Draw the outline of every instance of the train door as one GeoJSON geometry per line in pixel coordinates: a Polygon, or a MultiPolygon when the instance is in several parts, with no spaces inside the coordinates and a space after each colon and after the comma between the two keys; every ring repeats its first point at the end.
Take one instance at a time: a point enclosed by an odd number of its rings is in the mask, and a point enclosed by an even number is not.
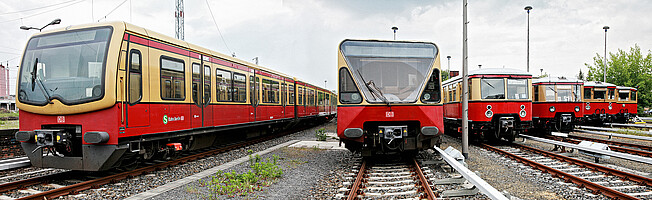
{"type": "Polygon", "coordinates": [[[287,113],[286,109],[287,91],[287,85],[284,81],[282,82],[281,83],[281,89],[280,93],[281,93],[280,97],[280,101],[282,108],[281,114],[280,118],[286,118],[286,113],[287,113]]]}
{"type": "Polygon", "coordinates": [[[194,105],[191,105],[191,127],[194,128],[203,127],[203,102],[202,71],[200,63],[193,63],[192,66],[192,101],[194,105]]]}
{"type": "Polygon", "coordinates": [[[143,77],[143,72],[148,72],[148,52],[147,47],[142,47],[137,45],[133,45],[134,47],[129,51],[127,71],[127,102],[126,109],[127,127],[140,127],[149,126],[149,108],[150,110],[149,104],[143,102],[143,98],[148,101],[148,96],[143,96],[147,92],[143,92],[143,88],[148,88],[149,85],[147,81],[143,82],[143,79],[147,80],[147,76],[143,77]],[[144,83],[146,87],[142,87],[144,83]]]}
{"type": "Polygon", "coordinates": [[[260,98],[259,91],[259,77],[256,76],[255,70],[251,70],[252,74],[248,77],[250,77],[250,98],[251,104],[250,121],[257,121],[259,117],[259,112],[257,112],[259,109],[259,102],[260,98]]]}
{"type": "Polygon", "coordinates": [[[203,80],[203,114],[203,122],[204,122],[203,126],[212,126],[214,125],[213,116],[213,107],[209,105],[212,100],[211,87],[212,89],[211,68],[208,64],[208,62],[203,62],[204,63],[203,80]]]}

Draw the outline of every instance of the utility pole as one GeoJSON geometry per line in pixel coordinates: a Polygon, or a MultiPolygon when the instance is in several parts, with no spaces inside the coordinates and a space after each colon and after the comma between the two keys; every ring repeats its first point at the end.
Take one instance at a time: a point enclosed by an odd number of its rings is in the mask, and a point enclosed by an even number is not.
{"type": "Polygon", "coordinates": [[[396,33],[398,29],[398,27],[392,27],[391,29],[393,30],[394,36],[394,40],[396,40],[396,33]]]}
{"type": "Polygon", "coordinates": [[[175,21],[175,27],[176,31],[175,32],[175,36],[177,39],[184,40],[184,4],[183,0],[176,0],[176,7],[175,16],[176,20],[175,21]]]}
{"type": "Polygon", "coordinates": [[[605,32],[605,40],[604,57],[604,69],[603,73],[604,77],[603,78],[603,82],[607,83],[606,82],[607,64],[607,34],[607,30],[611,27],[607,26],[604,26],[603,28],[605,32]]]}
{"type": "Polygon", "coordinates": [[[529,74],[529,14],[531,9],[532,11],[532,6],[527,6],[523,9],[527,11],[527,71],[529,74]]]}
{"type": "Polygon", "coordinates": [[[466,160],[469,158],[468,135],[468,97],[469,93],[468,88],[468,63],[467,28],[468,21],[467,18],[467,12],[468,0],[463,0],[463,80],[463,84],[462,111],[463,109],[462,118],[462,153],[466,160]]]}

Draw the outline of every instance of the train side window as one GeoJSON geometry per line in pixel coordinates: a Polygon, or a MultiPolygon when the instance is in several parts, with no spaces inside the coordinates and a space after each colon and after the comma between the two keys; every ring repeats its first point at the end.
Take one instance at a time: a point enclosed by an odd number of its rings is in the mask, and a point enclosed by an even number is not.
{"type": "Polygon", "coordinates": [[[211,71],[209,66],[205,64],[204,69],[204,95],[203,100],[204,98],[204,104],[207,105],[211,100],[211,71]]]}
{"type": "Polygon", "coordinates": [[[201,99],[201,92],[199,91],[202,84],[201,67],[201,65],[197,63],[193,63],[192,66],[192,98],[193,102],[197,105],[200,105],[202,100],[201,99]]]}
{"type": "Polygon", "coordinates": [[[271,81],[271,91],[270,96],[271,102],[275,103],[279,103],[279,82],[275,81],[271,81]]]}
{"type": "Polygon", "coordinates": [[[629,101],[629,90],[625,90],[627,91],[619,91],[618,101],[629,101]]]}
{"type": "Polygon", "coordinates": [[[233,89],[232,76],[231,72],[226,70],[216,69],[216,83],[217,97],[217,101],[226,102],[234,101],[233,100],[232,93],[233,89]]]}
{"type": "Polygon", "coordinates": [[[246,97],[247,93],[246,88],[247,90],[246,83],[246,76],[242,74],[237,73],[233,73],[233,86],[234,84],[233,100],[236,102],[246,102],[246,97]]]}
{"type": "Polygon", "coordinates": [[[502,78],[481,78],[481,84],[480,84],[482,99],[505,99],[505,88],[504,79],[502,78]]]}
{"type": "Polygon", "coordinates": [[[339,99],[341,103],[346,104],[354,104],[361,103],[362,99],[360,93],[347,68],[341,67],[339,73],[339,99]]]}
{"type": "Polygon", "coordinates": [[[304,95],[303,94],[304,92],[303,87],[298,87],[298,94],[297,105],[304,105],[303,103],[303,99],[304,95]]]}
{"type": "Polygon", "coordinates": [[[556,91],[554,87],[556,86],[552,85],[548,85],[544,87],[546,87],[545,94],[545,98],[547,102],[554,102],[555,100],[555,96],[557,92],[556,91]]]}
{"type": "Polygon", "coordinates": [[[636,97],[637,91],[632,91],[631,94],[631,101],[635,101],[638,99],[636,97]]]}
{"type": "Polygon", "coordinates": [[[272,95],[271,85],[271,81],[267,79],[262,79],[262,102],[265,103],[271,103],[273,102],[271,97],[272,95]]]}
{"type": "Polygon", "coordinates": [[[591,88],[584,88],[584,99],[591,99],[591,90],[592,92],[591,88]]]}
{"type": "Polygon", "coordinates": [[[169,57],[165,56],[161,56],[160,61],[161,67],[160,76],[161,84],[166,86],[161,88],[161,98],[165,100],[185,100],[185,64],[182,60],[169,57]]]}
{"type": "Polygon", "coordinates": [[[295,101],[295,93],[294,86],[293,84],[289,84],[288,86],[289,94],[289,102],[288,100],[289,105],[294,105],[295,101]]]}
{"type": "Polygon", "coordinates": [[[142,74],[141,63],[142,63],[140,51],[135,49],[131,49],[131,60],[129,68],[129,104],[132,105],[138,102],[142,97],[142,74]]]}
{"type": "Polygon", "coordinates": [[[287,92],[287,85],[284,83],[282,83],[281,86],[281,105],[285,105],[286,104],[287,92]]]}

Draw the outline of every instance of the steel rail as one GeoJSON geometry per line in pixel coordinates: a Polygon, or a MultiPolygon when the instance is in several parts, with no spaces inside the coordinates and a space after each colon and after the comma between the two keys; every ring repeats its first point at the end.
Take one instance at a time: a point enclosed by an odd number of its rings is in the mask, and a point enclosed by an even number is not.
{"type": "Polygon", "coordinates": [[[75,172],[71,171],[66,171],[68,172],[64,172],[35,177],[21,180],[2,184],[0,184],[0,192],[4,193],[10,190],[18,189],[22,189],[32,185],[34,185],[47,182],[56,179],[67,177],[69,178],[75,174],[75,172]]]}
{"type": "Polygon", "coordinates": [[[435,146],[434,148],[441,156],[444,160],[467,180],[477,187],[482,193],[486,195],[490,198],[494,200],[507,200],[507,198],[500,192],[470,170],[464,166],[452,157],[446,153],[441,149],[435,146]]]}
{"type": "MultiPolygon", "coordinates": [[[[19,200],[31,199],[36,200],[49,199],[53,199],[58,197],[77,193],[84,190],[98,188],[102,185],[116,182],[120,180],[136,176],[163,169],[167,167],[196,160],[216,154],[243,147],[249,145],[264,141],[294,132],[298,131],[296,129],[249,141],[243,142],[228,146],[207,151],[191,155],[186,157],[149,166],[144,167],[134,170],[107,176],[96,179],[75,184],[47,191],[20,198],[19,200]]],[[[303,130],[308,128],[300,128],[299,130],[303,130]]]]}
{"type": "Polygon", "coordinates": [[[636,155],[605,150],[595,149],[581,146],[574,144],[552,140],[526,135],[520,134],[521,137],[529,139],[540,142],[552,144],[565,147],[599,154],[606,155],[619,158],[648,164],[652,164],[652,158],[644,157],[636,155]]]}
{"type": "Polygon", "coordinates": [[[427,199],[430,200],[434,200],[437,198],[436,197],[431,188],[427,178],[424,176],[423,172],[416,159],[417,158],[412,158],[414,167],[415,165],[415,170],[423,188],[427,199]]]}
{"type": "Polygon", "coordinates": [[[517,144],[513,144],[514,146],[536,153],[542,154],[565,162],[569,162],[573,164],[591,169],[597,171],[612,175],[627,180],[633,181],[643,185],[652,186],[652,178],[650,178],[630,173],[610,168],[590,162],[553,153],[535,148],[523,145],[517,144]]]}
{"type": "Polygon", "coordinates": [[[628,195],[623,193],[606,187],[589,181],[578,177],[553,168],[533,161],[514,154],[508,152],[485,144],[479,145],[484,148],[507,156],[517,161],[536,168],[546,173],[550,173],[553,177],[557,177],[563,179],[568,182],[571,182],[581,187],[585,187],[590,190],[597,194],[602,194],[608,197],[618,199],[629,199],[634,200],[639,199],[628,195]]]}
{"type": "Polygon", "coordinates": [[[615,123],[604,123],[604,124],[612,127],[614,126],[623,127],[627,127],[644,128],[648,128],[652,129],[652,125],[642,124],[631,124],[615,123]]]}
{"type": "Polygon", "coordinates": [[[628,143],[615,141],[592,138],[585,137],[573,135],[568,135],[569,139],[570,138],[581,140],[584,140],[602,143],[613,145],[622,146],[632,147],[644,150],[651,151],[652,151],[652,146],[648,146],[635,144],[628,143]]]}
{"type": "Polygon", "coordinates": [[[612,137],[618,137],[632,139],[644,140],[648,141],[652,141],[652,137],[640,136],[634,135],[630,135],[614,133],[604,132],[596,131],[584,130],[580,129],[576,129],[575,131],[580,132],[592,134],[602,135],[612,137]]]}
{"type": "Polygon", "coordinates": [[[28,157],[18,157],[16,158],[15,158],[0,160],[0,171],[1,171],[18,168],[29,166],[32,166],[28,157]]]}
{"type": "Polygon", "coordinates": [[[646,131],[636,130],[628,129],[612,128],[602,127],[584,126],[579,126],[579,128],[584,129],[594,130],[601,131],[620,132],[625,132],[636,133],[641,134],[652,135],[652,132],[646,131]]]}
{"type": "Polygon", "coordinates": [[[361,188],[362,180],[364,177],[365,172],[366,168],[366,160],[363,160],[361,166],[354,183],[353,184],[350,189],[348,195],[347,200],[355,200],[359,194],[360,188],[361,188]]]}
{"type": "MultiPolygon", "coordinates": [[[[619,146],[609,145],[609,149],[619,152],[631,154],[648,157],[652,158],[652,152],[645,151],[621,147],[619,146]]],[[[575,144],[578,144],[582,141],[574,139],[562,137],[560,136],[549,136],[548,138],[559,141],[563,142],[567,142],[575,144]]],[[[596,142],[600,143],[601,142],[595,141],[592,142],[596,142]]]]}

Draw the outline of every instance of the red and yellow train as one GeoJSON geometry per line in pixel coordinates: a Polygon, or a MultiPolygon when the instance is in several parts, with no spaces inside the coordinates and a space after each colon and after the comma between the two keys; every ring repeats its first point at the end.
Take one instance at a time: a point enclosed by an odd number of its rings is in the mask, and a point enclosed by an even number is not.
{"type": "Polygon", "coordinates": [[[339,92],[337,127],[337,133],[341,141],[345,143],[346,148],[354,152],[360,152],[364,156],[369,156],[377,154],[412,154],[420,150],[432,148],[441,143],[441,138],[443,128],[440,77],[440,56],[438,47],[434,43],[422,42],[372,40],[345,40],[339,44],[338,58],[339,92]]]}
{"type": "Polygon", "coordinates": [[[20,67],[17,88],[21,120],[20,130],[16,135],[33,166],[92,171],[105,170],[146,159],[163,158],[178,152],[198,149],[235,140],[242,140],[290,127],[299,123],[330,120],[336,113],[334,101],[337,97],[332,92],[289,76],[124,22],[110,22],[76,26],[35,34],[27,43],[20,67]]]}
{"type": "MultiPolygon", "coordinates": [[[[526,72],[514,69],[500,68],[487,68],[471,71],[469,73],[469,101],[468,105],[469,137],[482,141],[497,141],[501,139],[505,139],[512,142],[518,134],[532,128],[532,108],[531,89],[532,75],[526,72]]],[[[444,121],[447,133],[461,133],[462,117],[462,76],[456,76],[442,83],[444,96],[444,121]]]]}
{"type": "Polygon", "coordinates": [[[533,80],[533,97],[532,110],[534,131],[548,134],[553,131],[558,132],[569,132],[574,130],[574,126],[581,124],[584,116],[584,112],[582,98],[583,81],[561,77],[546,77],[533,80]]]}

